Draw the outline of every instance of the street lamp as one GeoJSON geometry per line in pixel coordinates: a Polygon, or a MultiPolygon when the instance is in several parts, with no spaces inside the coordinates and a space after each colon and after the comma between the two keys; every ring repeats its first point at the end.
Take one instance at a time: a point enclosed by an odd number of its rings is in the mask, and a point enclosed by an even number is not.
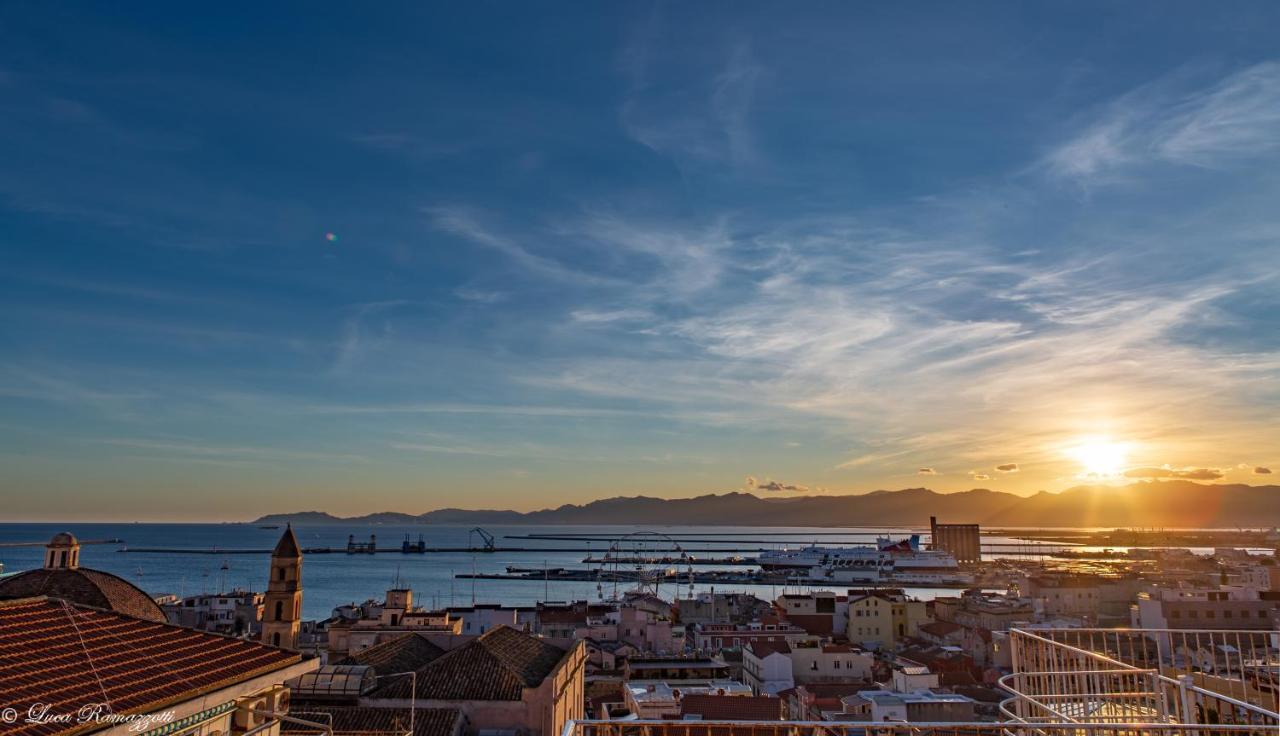
{"type": "Polygon", "coordinates": [[[391,673],[379,676],[379,679],[402,676],[409,676],[411,679],[410,702],[410,723],[409,736],[414,736],[416,704],[416,671],[406,671],[408,672],[391,673]]]}

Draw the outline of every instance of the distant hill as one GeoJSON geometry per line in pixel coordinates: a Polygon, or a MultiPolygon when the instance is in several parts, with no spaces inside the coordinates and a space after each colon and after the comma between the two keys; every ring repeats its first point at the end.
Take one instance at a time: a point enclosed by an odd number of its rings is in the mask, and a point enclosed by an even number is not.
{"type": "Polygon", "coordinates": [[[681,499],[664,499],[644,496],[607,498],[581,505],[568,504],[538,511],[440,509],[419,515],[385,512],[346,518],[315,511],[263,516],[253,524],[354,524],[625,525],[774,526],[834,527],[839,526],[924,525],[932,515],[946,522],[975,522],[990,526],[1076,527],[1080,526],[1205,527],[1251,527],[1280,525],[1280,485],[1252,486],[1240,484],[1201,484],[1181,479],[1120,486],[1079,486],[1057,493],[1042,492],[1028,498],[982,488],[944,495],[922,487],[854,495],[771,498],[736,492],[681,499]]]}

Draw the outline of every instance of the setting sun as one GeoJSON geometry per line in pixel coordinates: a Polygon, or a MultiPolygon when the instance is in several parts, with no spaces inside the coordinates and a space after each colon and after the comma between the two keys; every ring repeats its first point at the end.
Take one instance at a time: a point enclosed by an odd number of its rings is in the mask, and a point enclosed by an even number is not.
{"type": "Polygon", "coordinates": [[[1115,476],[1123,472],[1127,462],[1129,443],[1117,442],[1106,439],[1089,439],[1068,449],[1067,453],[1081,465],[1085,474],[1101,476],[1115,476]]]}

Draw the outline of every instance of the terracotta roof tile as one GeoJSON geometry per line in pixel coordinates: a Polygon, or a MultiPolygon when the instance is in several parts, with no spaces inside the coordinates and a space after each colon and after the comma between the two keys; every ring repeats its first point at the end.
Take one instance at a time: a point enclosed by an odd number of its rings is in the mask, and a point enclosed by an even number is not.
{"type": "Polygon", "coordinates": [[[436,645],[420,634],[408,633],[377,644],[333,663],[339,665],[364,665],[372,667],[379,676],[417,670],[445,654],[446,650],[436,645]]]}
{"type": "Polygon", "coordinates": [[[788,621],[797,627],[810,634],[828,636],[834,634],[834,617],[830,614],[788,614],[788,621]]]}
{"type": "Polygon", "coordinates": [[[754,640],[747,643],[746,648],[751,650],[755,657],[762,659],[769,656],[774,653],[791,654],[791,648],[785,640],[775,642],[754,640]]]}
{"type": "MultiPolygon", "coordinates": [[[[409,734],[410,717],[407,710],[394,708],[297,705],[290,709],[290,716],[321,723],[332,723],[334,736],[346,734],[409,734]]],[[[420,708],[415,711],[413,718],[413,736],[450,736],[458,730],[462,716],[459,711],[451,708],[420,708]]],[[[285,721],[282,725],[281,732],[295,735],[320,733],[315,729],[302,724],[285,721]]]]}
{"type": "Polygon", "coordinates": [[[762,696],[730,696],[691,694],[683,697],[680,703],[682,716],[696,715],[705,720],[731,720],[754,721],[781,720],[783,716],[783,702],[781,698],[762,696]]]}
{"type": "Polygon", "coordinates": [[[163,611],[148,594],[120,577],[104,572],[87,568],[36,569],[23,572],[0,580],[0,599],[46,596],[69,601],[76,604],[111,610],[137,618],[162,623],[167,621],[163,611]]]}
{"type": "MultiPolygon", "coordinates": [[[[108,703],[115,714],[149,712],[169,702],[188,698],[300,662],[300,655],[251,642],[144,620],[46,598],[0,601],[0,693],[4,694],[4,705],[25,712],[35,702],[51,705],[50,713],[73,713],[84,704],[108,703]]],[[[66,724],[0,724],[0,736],[44,736],[84,729],[66,724]]]]}
{"type": "MultiPolygon", "coordinates": [[[[520,700],[523,688],[537,688],[566,655],[566,651],[508,626],[499,626],[458,648],[452,650],[418,670],[416,698],[426,700],[472,700],[479,701],[520,700]]],[[[410,678],[398,678],[375,691],[372,697],[394,699],[408,698],[410,686],[410,678]]]]}
{"type": "Polygon", "coordinates": [[[920,631],[936,637],[944,637],[961,630],[963,627],[955,623],[943,621],[929,622],[931,623],[922,624],[918,627],[920,631]]]}

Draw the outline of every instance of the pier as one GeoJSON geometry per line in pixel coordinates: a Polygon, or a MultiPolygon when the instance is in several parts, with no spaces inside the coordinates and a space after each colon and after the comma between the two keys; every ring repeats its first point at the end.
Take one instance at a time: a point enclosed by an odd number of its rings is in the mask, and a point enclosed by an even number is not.
{"type": "MultiPolygon", "coordinates": [[[[829,585],[851,587],[853,583],[826,583],[784,572],[740,571],[667,572],[655,580],[652,573],[639,573],[582,568],[578,569],[566,568],[530,569],[512,567],[505,573],[455,573],[456,579],[549,582],[633,583],[642,580],[673,585],[829,585]]],[[[899,587],[957,589],[972,587],[973,583],[934,583],[890,581],[856,583],[856,587],[899,587]]]]}
{"type": "MultiPolygon", "coordinates": [[[[0,542],[0,548],[15,548],[38,547],[44,547],[48,544],[48,540],[35,541],[0,542]]],[[[111,539],[89,540],[77,540],[81,546],[88,545],[117,544],[124,544],[124,539],[113,538],[111,539]]]]}

